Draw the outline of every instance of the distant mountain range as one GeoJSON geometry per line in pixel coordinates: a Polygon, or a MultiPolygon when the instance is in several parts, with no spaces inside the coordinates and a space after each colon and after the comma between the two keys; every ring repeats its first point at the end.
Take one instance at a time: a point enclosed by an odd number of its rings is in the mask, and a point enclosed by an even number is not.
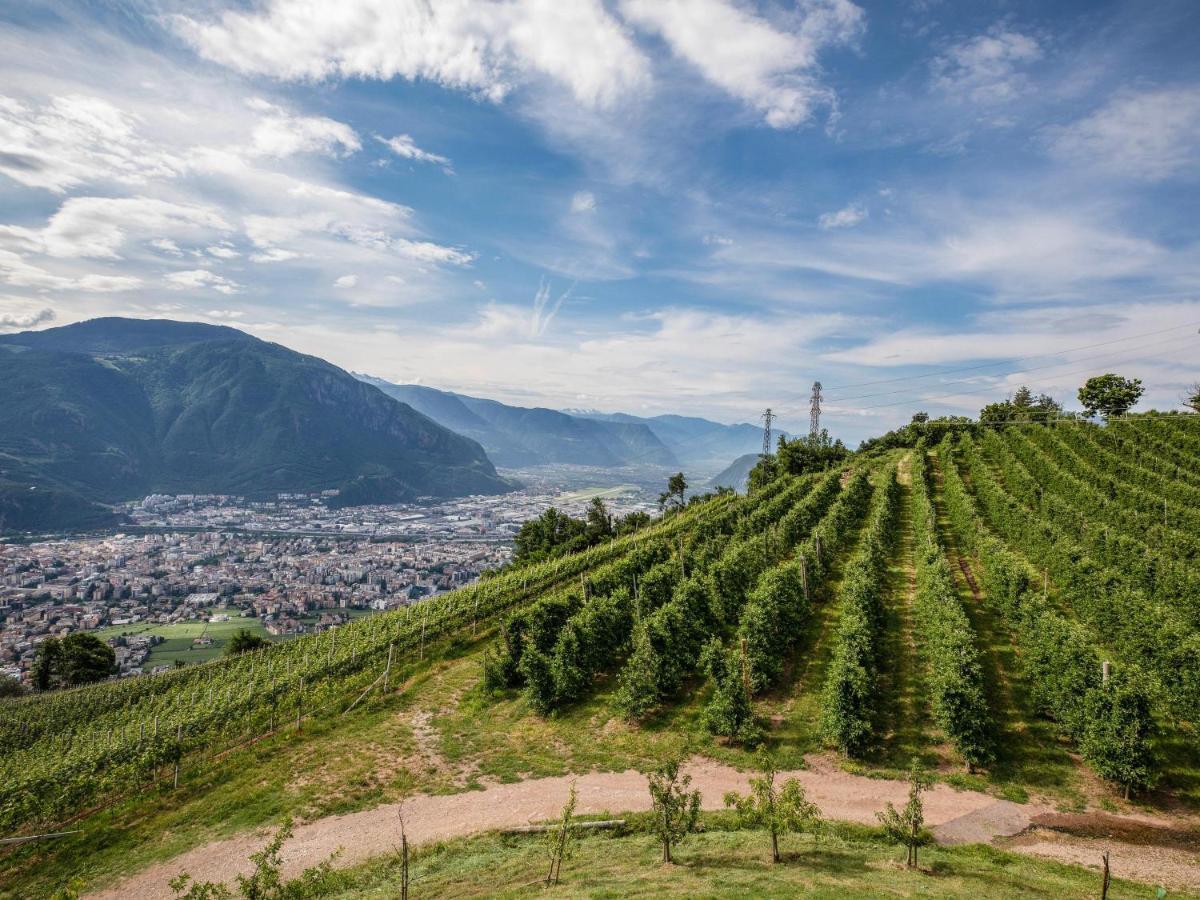
{"type": "Polygon", "coordinates": [[[725,425],[702,418],[667,415],[645,418],[626,414],[519,407],[416,384],[395,384],[365,375],[358,376],[450,429],[478,441],[497,465],[513,468],[557,463],[608,467],[623,466],[654,466],[704,474],[726,467],[731,459],[761,448],[762,429],[749,424],[725,425]]]}
{"type": "Polygon", "coordinates": [[[497,465],[513,468],[550,464],[568,464],[607,467],[634,465],[652,465],[667,468],[678,467],[680,462],[654,431],[642,423],[609,421],[575,416],[551,409],[518,407],[414,384],[394,384],[367,376],[358,376],[390,396],[409,405],[445,427],[478,441],[497,465]]]}
{"type": "MultiPolygon", "coordinates": [[[[606,414],[590,411],[571,411],[572,415],[616,423],[641,424],[649,428],[687,469],[708,472],[724,467],[733,459],[745,454],[762,452],[762,427],[746,423],[727,425],[702,418],[667,414],[645,418],[622,413],[606,414]]],[[[775,431],[775,438],[790,436],[785,432],[775,431]]]]}
{"type": "Polygon", "coordinates": [[[251,495],[340,489],[355,502],[393,502],[425,495],[449,496],[503,492],[512,486],[498,475],[481,446],[327,362],[255,338],[233,328],[162,320],[104,318],[48,330],[0,336],[0,528],[37,529],[103,524],[113,518],[106,505],[152,493],[233,493],[251,495]]]}

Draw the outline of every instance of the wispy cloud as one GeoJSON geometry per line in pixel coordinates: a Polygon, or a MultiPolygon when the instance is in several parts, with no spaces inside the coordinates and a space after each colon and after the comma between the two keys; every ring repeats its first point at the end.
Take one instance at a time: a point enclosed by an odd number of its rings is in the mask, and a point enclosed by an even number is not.
{"type": "Polygon", "coordinates": [[[549,281],[543,279],[533,301],[533,310],[530,322],[530,337],[542,337],[564,303],[574,291],[575,285],[573,284],[560,294],[547,309],[551,301],[551,286],[549,281]]]}
{"type": "Polygon", "coordinates": [[[863,204],[853,203],[837,211],[822,214],[818,220],[818,226],[825,230],[852,227],[864,221],[868,216],[867,208],[863,204]]]}
{"type": "Polygon", "coordinates": [[[387,138],[377,135],[376,139],[384,144],[398,157],[419,162],[431,163],[439,166],[448,174],[453,174],[453,169],[450,161],[447,157],[424,150],[417,146],[413,138],[407,134],[402,134],[387,138]]]}
{"type": "Polygon", "coordinates": [[[793,28],[781,28],[748,10],[746,6],[724,0],[622,0],[620,8],[626,19],[638,27],[661,36],[678,56],[697,68],[708,81],[759,111],[767,124],[775,128],[791,128],[809,121],[816,107],[834,104],[834,92],[819,78],[819,54],[825,48],[849,43],[860,34],[866,21],[862,9],[848,0],[798,3],[793,28]]]}
{"type": "Polygon", "coordinates": [[[1181,85],[1171,87],[1122,91],[1093,113],[1070,124],[1046,128],[1045,135],[1050,152],[1067,165],[1093,167],[1115,176],[1135,180],[1161,180],[1196,164],[1200,156],[1200,85],[1181,85]]]}
{"type": "Polygon", "coordinates": [[[982,34],[953,45],[934,58],[931,66],[934,86],[959,101],[990,105],[1013,101],[1023,94],[1030,84],[1025,68],[1042,57],[1042,48],[1034,37],[1000,24],[982,34]]]}

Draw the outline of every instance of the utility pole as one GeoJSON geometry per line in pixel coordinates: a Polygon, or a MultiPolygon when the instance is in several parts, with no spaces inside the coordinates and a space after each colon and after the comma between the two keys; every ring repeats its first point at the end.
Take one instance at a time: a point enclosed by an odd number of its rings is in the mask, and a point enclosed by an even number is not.
{"type": "Polygon", "coordinates": [[[810,413],[810,430],[809,435],[810,441],[815,442],[820,434],[820,420],[822,393],[822,386],[820,381],[816,381],[813,385],[811,398],[810,413]]]}
{"type": "Polygon", "coordinates": [[[768,407],[764,412],[761,417],[764,423],[763,436],[763,442],[761,456],[763,458],[770,457],[772,450],[771,439],[772,433],[773,411],[768,407]]]}

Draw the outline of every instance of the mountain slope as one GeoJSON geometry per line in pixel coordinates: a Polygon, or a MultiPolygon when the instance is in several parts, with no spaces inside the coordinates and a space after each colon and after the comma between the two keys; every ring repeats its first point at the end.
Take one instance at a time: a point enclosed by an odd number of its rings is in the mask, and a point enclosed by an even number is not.
{"type": "Polygon", "coordinates": [[[761,452],[762,428],[746,423],[727,425],[701,418],[676,415],[662,415],[651,417],[639,417],[623,413],[576,412],[572,414],[601,421],[643,425],[650,429],[686,468],[713,471],[723,468],[730,459],[746,454],[761,452]]]}
{"type": "Polygon", "coordinates": [[[745,493],[748,489],[750,472],[762,456],[758,453],[749,453],[740,456],[708,482],[708,488],[729,487],[740,492],[745,493]]]}
{"type": "Polygon", "coordinates": [[[551,409],[514,407],[492,400],[471,397],[418,385],[399,385],[361,376],[389,395],[408,404],[444,426],[479,441],[496,464],[512,467],[559,463],[597,466],[652,465],[674,467],[679,462],[652,430],[641,423],[607,422],[574,416],[551,409]]]}
{"type": "Polygon", "coordinates": [[[13,491],[30,487],[108,504],[154,492],[234,493],[263,496],[281,491],[312,492],[355,484],[364,500],[371,495],[361,487],[375,485],[391,500],[433,495],[500,492],[508,488],[479,446],[328,363],[230,329],[186,323],[108,319],[39,332],[0,336],[0,478],[9,484],[9,528],[56,527],[12,505],[13,491]]]}

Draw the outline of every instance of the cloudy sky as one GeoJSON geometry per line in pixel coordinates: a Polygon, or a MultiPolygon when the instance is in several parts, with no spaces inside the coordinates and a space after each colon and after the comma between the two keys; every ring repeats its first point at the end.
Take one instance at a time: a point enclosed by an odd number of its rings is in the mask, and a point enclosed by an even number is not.
{"type": "Polygon", "coordinates": [[[811,382],[825,383],[827,425],[852,441],[907,420],[914,410],[968,414],[1022,382],[1069,399],[1086,375],[1115,370],[1146,381],[1148,406],[1173,407],[1200,367],[1200,6],[1192,0],[1118,3],[797,0],[268,0],[231,4],[199,0],[109,0],[97,3],[0,4],[0,330],[46,327],[100,315],[156,316],[227,323],[354,370],[522,403],[751,420],[769,404],[793,427],[805,424],[811,382]]]}

